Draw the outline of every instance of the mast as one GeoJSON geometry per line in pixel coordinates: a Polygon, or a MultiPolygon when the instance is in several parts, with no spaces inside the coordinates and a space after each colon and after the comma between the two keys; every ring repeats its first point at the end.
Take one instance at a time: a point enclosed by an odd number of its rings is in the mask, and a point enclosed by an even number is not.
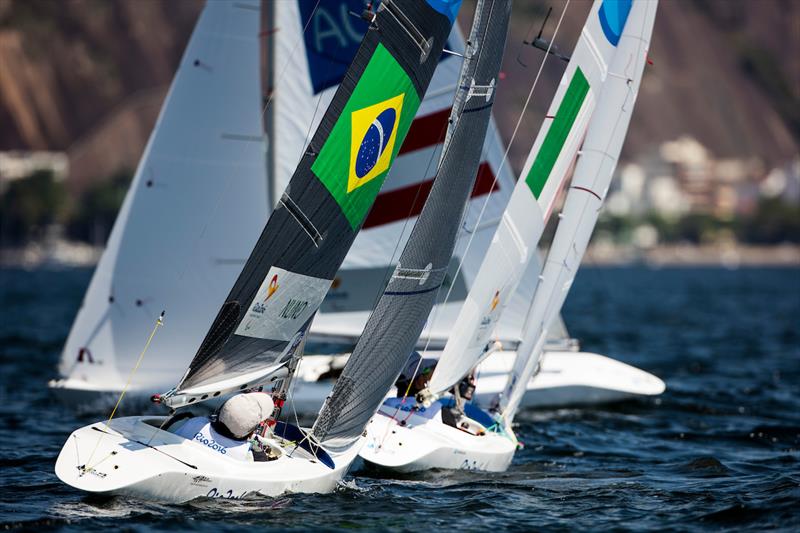
{"type": "Polygon", "coordinates": [[[500,410],[507,424],[511,423],[527,384],[538,369],[547,331],[563,304],[574,279],[605,199],[622,147],[631,118],[645,64],[657,8],[657,0],[638,0],[632,3],[604,4],[597,17],[603,22],[604,39],[618,48],[609,69],[608,77],[598,102],[598,109],[588,129],[556,233],[532,305],[521,344],[505,389],[499,400],[500,410]]]}
{"type": "Polygon", "coordinates": [[[261,384],[291,360],[301,345],[312,319],[374,201],[396,157],[427,88],[460,5],[460,0],[383,0],[355,56],[287,186],[265,226],[251,254],[178,387],[162,398],[172,408],[261,384]]]}
{"type": "Polygon", "coordinates": [[[275,47],[276,19],[275,15],[276,3],[272,0],[261,0],[263,17],[262,33],[265,38],[265,57],[266,63],[264,84],[265,90],[262,104],[265,108],[264,115],[264,123],[267,140],[266,146],[267,206],[270,210],[274,207],[276,199],[276,192],[275,188],[276,172],[275,156],[276,148],[275,123],[272,101],[274,97],[275,85],[275,62],[276,58],[275,47]]]}
{"type": "Polygon", "coordinates": [[[417,342],[446,274],[465,209],[475,178],[496,92],[499,69],[502,59],[511,7],[511,0],[479,0],[458,87],[442,158],[431,192],[401,254],[399,262],[330,396],[326,401],[312,429],[313,437],[324,446],[333,449],[345,448],[358,439],[395,381],[417,342]]]}
{"type": "Polygon", "coordinates": [[[442,395],[470,372],[491,350],[489,343],[508,304],[518,289],[525,273],[536,259],[538,243],[557,198],[566,180],[595,107],[596,96],[606,77],[608,63],[615,47],[601,42],[602,28],[597,16],[604,1],[595,0],[577,44],[512,194],[511,198],[449,338],[429,385],[432,395],[442,395]]]}

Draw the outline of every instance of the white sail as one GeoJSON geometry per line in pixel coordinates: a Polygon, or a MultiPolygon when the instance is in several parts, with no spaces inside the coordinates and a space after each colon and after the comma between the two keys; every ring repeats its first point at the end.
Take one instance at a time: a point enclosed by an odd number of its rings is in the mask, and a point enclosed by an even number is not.
{"type": "MultiPolygon", "coordinates": [[[[580,264],[608,190],[624,141],[635,103],[647,55],[657,7],[657,0],[639,0],[632,3],[628,2],[625,12],[609,13],[607,18],[617,20],[617,26],[612,22],[604,29],[607,41],[616,45],[617,49],[609,69],[608,78],[599,97],[597,110],[590,124],[566,199],[559,224],[533,301],[524,336],[500,403],[502,413],[508,423],[512,420],[528,382],[538,366],[548,327],[562,307],[580,264]]],[[[618,8],[625,9],[625,2],[620,2],[618,8]]]]}
{"type": "Polygon", "coordinates": [[[173,383],[182,367],[194,353],[214,317],[211,302],[223,301],[257,238],[271,207],[267,197],[259,70],[259,1],[242,0],[235,2],[209,2],[204,9],[189,42],[144,153],[64,349],[59,371],[63,377],[107,390],[120,390],[160,312],[166,309],[168,326],[161,331],[135,377],[133,387],[173,383]]]}
{"type": "MultiPolygon", "coordinates": [[[[179,379],[258,237],[258,228],[273,210],[274,192],[284,189],[359,43],[367,25],[347,12],[362,9],[362,0],[322,0],[310,22],[315,2],[295,1],[266,2],[266,26],[260,27],[258,0],[208,3],[197,23],[101,259],[64,349],[59,370],[64,380],[55,386],[93,390],[120,390],[160,310],[167,310],[166,324],[136,374],[131,388],[164,389],[179,379]],[[267,42],[268,89],[272,97],[265,122],[271,135],[266,150],[263,134],[259,36],[267,42]],[[339,70],[329,64],[334,43],[342,43],[339,70]],[[313,47],[323,47],[325,56],[315,57],[313,47]]],[[[359,336],[384,281],[383,274],[393,268],[393,251],[401,249],[416,218],[403,211],[387,217],[370,217],[346,259],[336,288],[331,291],[312,327],[312,334],[350,342],[359,336]]],[[[456,55],[444,55],[406,143],[377,201],[390,206],[415,194],[421,183],[427,193],[436,168],[461,62],[456,55]]],[[[435,345],[443,346],[515,183],[507,165],[500,172],[485,215],[451,299],[429,331],[435,345]]],[[[460,258],[481,205],[503,158],[504,147],[493,120],[484,146],[483,171],[455,253],[460,258]]],[[[531,297],[516,299],[512,316],[497,330],[502,339],[519,340],[531,297]]],[[[463,53],[463,39],[456,27],[448,40],[448,49],[463,53]]],[[[425,198],[419,194],[417,213],[425,198]]]]}
{"type": "MultiPolygon", "coordinates": [[[[534,144],[469,294],[461,309],[439,363],[431,379],[430,390],[435,393],[443,392],[453,386],[479,362],[492,335],[498,336],[498,325],[505,321],[500,319],[536,253],[536,248],[554,204],[571,167],[595,106],[596,96],[603,84],[614,49],[604,38],[598,15],[603,0],[596,0],[534,144]]],[[[520,304],[511,310],[517,320],[528,313],[528,307],[520,304]]]]}

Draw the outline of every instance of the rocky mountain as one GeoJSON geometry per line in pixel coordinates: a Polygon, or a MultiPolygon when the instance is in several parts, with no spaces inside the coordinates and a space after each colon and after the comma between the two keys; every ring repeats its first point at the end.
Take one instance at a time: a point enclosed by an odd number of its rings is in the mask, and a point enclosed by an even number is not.
{"type": "MultiPolygon", "coordinates": [[[[0,0],[0,150],[21,149],[66,150],[70,158],[72,187],[79,190],[89,181],[106,177],[121,167],[134,168],[202,4],[201,0],[0,0]]],[[[758,158],[768,165],[779,164],[799,154],[800,127],[800,0],[662,0],[650,54],[653,63],[645,78],[625,150],[625,157],[683,135],[693,136],[719,157],[758,158]]],[[[543,35],[552,37],[565,0],[516,0],[504,67],[503,96],[496,108],[502,131],[508,140],[544,54],[521,43],[536,34],[550,5],[554,8],[543,35]]],[[[565,64],[549,58],[511,152],[513,163],[519,166],[540,123],[565,64]]],[[[563,51],[571,51],[591,4],[588,0],[571,0],[555,41],[563,51]]],[[[468,27],[472,5],[468,2],[459,22],[468,27]]]]}

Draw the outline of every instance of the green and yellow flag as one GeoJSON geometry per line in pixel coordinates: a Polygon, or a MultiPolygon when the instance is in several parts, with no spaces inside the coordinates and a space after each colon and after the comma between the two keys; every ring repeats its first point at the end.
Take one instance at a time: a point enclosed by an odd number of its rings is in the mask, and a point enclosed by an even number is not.
{"type": "Polygon", "coordinates": [[[408,131],[421,101],[412,82],[390,52],[382,45],[378,45],[361,78],[311,168],[313,172],[334,198],[354,230],[359,227],[370,209],[397,154],[408,131]]]}

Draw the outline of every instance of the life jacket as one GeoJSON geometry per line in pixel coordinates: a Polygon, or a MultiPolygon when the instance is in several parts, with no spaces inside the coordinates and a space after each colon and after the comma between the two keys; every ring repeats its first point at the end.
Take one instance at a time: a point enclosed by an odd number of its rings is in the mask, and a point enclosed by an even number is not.
{"type": "Polygon", "coordinates": [[[197,417],[189,420],[176,430],[176,434],[206,447],[224,456],[239,460],[247,461],[251,460],[250,449],[250,444],[248,440],[242,440],[232,439],[221,434],[213,428],[210,420],[206,417],[197,417]]]}

